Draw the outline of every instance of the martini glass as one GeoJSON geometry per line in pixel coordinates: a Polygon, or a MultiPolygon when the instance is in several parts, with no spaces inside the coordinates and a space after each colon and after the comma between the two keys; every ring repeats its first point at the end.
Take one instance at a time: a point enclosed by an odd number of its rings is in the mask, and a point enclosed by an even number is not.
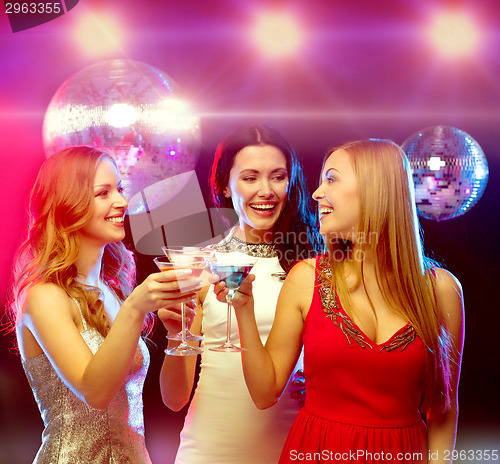
{"type": "MultiPolygon", "coordinates": [[[[191,247],[161,247],[170,262],[177,268],[187,268],[191,269],[193,277],[199,277],[207,268],[207,261],[214,252],[214,250],[206,248],[195,247],[189,246],[191,247]]],[[[184,332],[186,340],[191,341],[202,341],[204,336],[192,334],[187,325],[187,318],[182,326],[184,328],[177,334],[167,335],[167,339],[178,340],[182,340],[182,332],[184,332]]],[[[185,306],[183,305],[184,310],[185,312],[185,306]]]]}
{"type": "Polygon", "coordinates": [[[227,302],[227,320],[226,341],[218,347],[210,348],[211,351],[224,352],[241,352],[246,350],[234,344],[230,341],[231,329],[232,302],[234,295],[239,288],[244,279],[248,276],[257,259],[241,253],[217,253],[212,256],[208,262],[211,271],[219,276],[220,280],[225,282],[228,290],[228,294],[226,298],[227,302]]]}
{"type": "MultiPolygon", "coordinates": [[[[199,277],[205,268],[206,261],[210,256],[212,252],[211,250],[190,247],[162,248],[167,256],[155,258],[154,260],[159,269],[163,271],[170,270],[178,271],[184,269],[192,269],[191,275],[183,276],[177,276],[176,280],[178,281],[180,291],[188,291],[191,289],[184,286],[183,281],[195,277],[199,277]]],[[[165,353],[176,356],[186,356],[199,354],[203,351],[201,348],[188,345],[186,341],[198,341],[204,338],[201,336],[192,334],[187,326],[188,322],[186,315],[186,310],[185,303],[181,303],[181,331],[177,334],[167,335],[168,339],[178,340],[182,342],[177,347],[165,350],[165,353]]]]}

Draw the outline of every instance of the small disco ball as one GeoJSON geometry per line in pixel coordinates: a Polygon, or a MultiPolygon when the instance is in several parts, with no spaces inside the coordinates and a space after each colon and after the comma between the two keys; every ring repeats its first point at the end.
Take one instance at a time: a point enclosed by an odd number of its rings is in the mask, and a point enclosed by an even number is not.
{"type": "MultiPolygon", "coordinates": [[[[117,163],[126,197],[131,198],[136,193],[148,186],[169,177],[193,170],[199,157],[200,139],[200,119],[187,103],[176,96],[177,86],[170,77],[152,66],[137,61],[117,59],[98,63],[85,68],[68,78],[55,93],[46,111],[43,124],[43,140],[46,157],[61,149],[77,145],[93,146],[114,156],[117,163]]],[[[129,214],[139,213],[141,206],[129,206],[129,214]]]]}
{"type": "Polygon", "coordinates": [[[489,173],[487,161],[483,151],[478,143],[469,134],[456,128],[447,126],[433,126],[415,133],[403,142],[402,147],[408,156],[413,175],[415,187],[415,199],[419,215],[430,220],[441,221],[448,220],[463,215],[479,201],[486,187],[489,173]]]}

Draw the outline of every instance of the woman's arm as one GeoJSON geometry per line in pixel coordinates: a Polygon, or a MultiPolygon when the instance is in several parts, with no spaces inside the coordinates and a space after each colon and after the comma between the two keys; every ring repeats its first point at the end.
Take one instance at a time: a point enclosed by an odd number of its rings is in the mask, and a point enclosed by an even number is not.
{"type": "MultiPolygon", "coordinates": [[[[308,263],[300,262],[290,272],[282,287],[278,300],[275,319],[265,347],[262,345],[254,316],[253,299],[251,293],[251,282],[254,278],[248,278],[236,294],[233,300],[239,326],[241,345],[247,350],[242,353],[243,368],[246,383],[253,401],[259,409],[268,408],[277,402],[286,386],[300,354],[302,345],[302,332],[305,316],[309,308],[312,298],[314,283],[314,267],[308,263]]],[[[227,293],[223,290],[223,284],[217,284],[218,299],[223,300],[227,293]]]]}
{"type": "Polygon", "coordinates": [[[451,371],[451,409],[444,414],[438,416],[430,414],[427,417],[429,454],[431,463],[450,463],[455,445],[458,415],[458,390],[464,339],[464,310],[462,289],[459,281],[450,273],[442,269],[438,269],[436,273],[436,294],[438,309],[444,320],[451,336],[452,348],[450,363],[451,371]]]}
{"type": "MultiPolygon", "coordinates": [[[[160,374],[160,387],[163,403],[173,411],[179,411],[188,403],[194,384],[195,373],[197,356],[173,356],[165,355],[164,360],[160,374]]],[[[179,323],[180,319],[180,314],[170,308],[164,308],[158,311],[158,316],[169,333],[178,331],[182,328],[179,323]]],[[[209,287],[205,286],[199,293],[196,299],[196,312],[189,330],[194,334],[200,334],[202,327],[203,308],[202,304],[209,287]]],[[[179,341],[168,340],[168,347],[173,347],[179,344],[179,341]]],[[[192,342],[192,344],[198,345],[200,342],[192,342]]]]}
{"type": "Polygon", "coordinates": [[[173,303],[191,299],[195,293],[181,294],[173,276],[167,272],[152,274],[132,292],[120,308],[107,336],[94,356],[79,333],[80,317],[77,306],[64,290],[54,284],[37,284],[29,290],[23,312],[22,320],[18,330],[20,345],[24,346],[30,341],[37,344],[46,355],[63,381],[75,394],[92,407],[105,410],[128,377],[141,332],[144,318],[147,313],[173,303]]]}

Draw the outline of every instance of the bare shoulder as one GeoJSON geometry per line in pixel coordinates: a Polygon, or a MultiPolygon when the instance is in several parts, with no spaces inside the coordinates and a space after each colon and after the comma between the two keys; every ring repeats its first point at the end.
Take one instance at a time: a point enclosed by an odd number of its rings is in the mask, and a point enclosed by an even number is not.
{"type": "Polygon", "coordinates": [[[438,268],[435,270],[436,276],[436,284],[437,288],[442,287],[442,289],[448,289],[452,288],[456,291],[462,292],[462,288],[461,284],[457,278],[453,274],[447,270],[442,268],[438,268]]]}
{"type": "Polygon", "coordinates": [[[23,312],[20,324],[17,331],[18,343],[23,359],[27,359],[39,354],[52,344],[54,339],[53,334],[58,333],[67,333],[67,327],[76,327],[76,319],[78,311],[77,306],[62,288],[55,284],[51,283],[37,283],[28,290],[26,300],[23,307],[23,312]]]}
{"type": "Polygon", "coordinates": [[[463,293],[461,284],[457,278],[453,274],[446,270],[441,268],[436,269],[435,285],[438,307],[441,313],[445,318],[458,319],[463,318],[463,293]]]}
{"type": "Polygon", "coordinates": [[[310,305],[313,297],[315,278],[315,259],[307,259],[296,264],[290,271],[284,283],[279,297],[278,304],[290,309],[295,307],[301,314],[304,320],[310,305]]]}
{"type": "Polygon", "coordinates": [[[315,260],[311,258],[301,261],[294,265],[288,274],[285,283],[293,285],[298,285],[301,287],[314,285],[315,273],[315,260]]]}
{"type": "Polygon", "coordinates": [[[28,290],[23,312],[32,315],[41,311],[48,309],[53,313],[56,311],[61,310],[66,312],[71,310],[72,300],[62,288],[53,283],[37,283],[28,290]]]}

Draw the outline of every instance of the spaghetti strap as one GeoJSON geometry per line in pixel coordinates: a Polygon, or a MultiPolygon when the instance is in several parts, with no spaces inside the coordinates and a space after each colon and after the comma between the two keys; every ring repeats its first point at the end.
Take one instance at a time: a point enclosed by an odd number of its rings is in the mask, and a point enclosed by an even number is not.
{"type": "Polygon", "coordinates": [[[79,310],[81,317],[84,330],[87,330],[87,323],[83,315],[79,301],[72,297],[73,300],[76,304],[79,310]]]}

